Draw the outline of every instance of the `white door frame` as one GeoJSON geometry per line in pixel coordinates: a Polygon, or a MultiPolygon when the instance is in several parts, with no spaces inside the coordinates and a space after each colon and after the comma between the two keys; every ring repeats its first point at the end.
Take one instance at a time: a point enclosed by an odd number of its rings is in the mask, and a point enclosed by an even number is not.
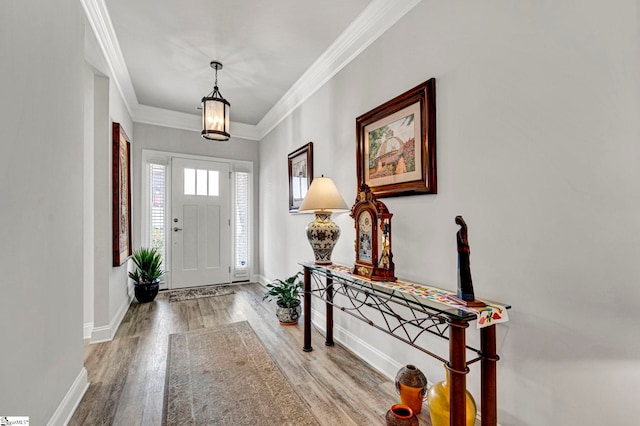
{"type": "MultiPolygon", "coordinates": [[[[250,173],[251,177],[249,185],[250,194],[249,219],[249,254],[248,258],[249,264],[249,275],[245,278],[254,281],[254,230],[255,225],[254,209],[256,197],[253,181],[253,161],[237,160],[157,150],[143,149],[140,166],[141,176],[140,198],[140,207],[141,215],[139,236],[141,244],[147,246],[150,241],[149,219],[150,213],[150,200],[145,198],[150,190],[150,183],[147,177],[147,163],[162,164],[166,166],[166,184],[165,193],[168,209],[170,209],[171,191],[171,158],[180,158],[228,163],[232,172],[241,171],[250,173]]],[[[166,251],[165,268],[170,268],[172,260],[172,244],[171,211],[167,209],[165,216],[166,242],[166,251]]],[[[161,284],[161,289],[171,288],[171,272],[169,269],[161,284]]],[[[233,220],[233,206],[235,202],[234,180],[232,177],[231,203],[233,220]]],[[[236,279],[232,252],[232,282],[236,279]]],[[[233,239],[234,237],[232,228],[232,251],[234,248],[233,239]]]]}

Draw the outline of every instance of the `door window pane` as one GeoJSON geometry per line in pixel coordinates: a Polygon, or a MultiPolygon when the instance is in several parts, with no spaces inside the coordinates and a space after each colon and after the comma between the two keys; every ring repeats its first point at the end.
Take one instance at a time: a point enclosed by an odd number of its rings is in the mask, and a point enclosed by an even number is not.
{"type": "Polygon", "coordinates": [[[196,184],[197,189],[196,191],[197,195],[207,195],[207,170],[199,169],[197,169],[196,184]]]}
{"type": "Polygon", "coordinates": [[[196,178],[195,169],[185,168],[184,171],[184,195],[196,195],[196,178]]]}
{"type": "Polygon", "coordinates": [[[209,196],[219,196],[219,173],[220,172],[216,171],[209,170],[208,173],[209,182],[208,193],[209,196]]]}

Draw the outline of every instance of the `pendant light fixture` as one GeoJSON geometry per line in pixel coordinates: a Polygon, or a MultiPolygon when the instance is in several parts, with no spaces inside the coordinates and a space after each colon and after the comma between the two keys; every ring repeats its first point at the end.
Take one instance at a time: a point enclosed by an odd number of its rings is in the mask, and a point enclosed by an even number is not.
{"type": "Polygon", "coordinates": [[[203,138],[219,141],[226,141],[230,139],[229,126],[229,120],[230,104],[227,100],[223,98],[218,88],[218,81],[217,76],[218,70],[223,68],[222,62],[212,61],[210,63],[211,68],[215,69],[215,83],[213,91],[201,100],[203,128],[201,134],[203,138]]]}

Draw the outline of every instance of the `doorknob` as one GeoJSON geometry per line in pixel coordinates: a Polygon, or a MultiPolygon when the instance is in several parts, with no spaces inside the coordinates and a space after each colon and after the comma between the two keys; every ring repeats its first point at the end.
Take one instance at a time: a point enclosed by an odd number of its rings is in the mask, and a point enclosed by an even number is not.
{"type": "Polygon", "coordinates": [[[174,227],[173,230],[175,232],[182,230],[182,228],[174,227]]]}

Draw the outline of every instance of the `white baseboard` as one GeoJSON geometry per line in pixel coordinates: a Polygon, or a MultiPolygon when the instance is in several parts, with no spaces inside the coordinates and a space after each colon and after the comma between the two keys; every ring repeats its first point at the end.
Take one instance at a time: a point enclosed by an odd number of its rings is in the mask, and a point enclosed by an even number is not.
{"type": "Polygon", "coordinates": [[[49,421],[48,421],[47,426],[56,426],[67,425],[81,400],[89,386],[87,375],[87,370],[83,367],[49,421]]]}
{"type": "Polygon", "coordinates": [[[257,274],[256,274],[252,276],[252,282],[256,282],[262,284],[263,286],[270,282],[270,281],[266,279],[263,275],[257,274]]]}
{"type": "Polygon", "coordinates": [[[89,323],[84,323],[83,328],[83,339],[89,339],[91,338],[94,325],[94,323],[92,322],[87,322],[89,323]]]}
{"type": "Polygon", "coordinates": [[[112,340],[133,299],[134,295],[129,291],[129,297],[120,307],[108,325],[94,328],[91,335],[91,343],[98,343],[112,340]]]}
{"type": "MultiPolygon", "coordinates": [[[[334,324],[334,340],[341,344],[382,374],[393,380],[397,372],[403,365],[376,348],[366,342],[340,325],[334,324]]],[[[314,325],[319,329],[326,333],[326,318],[323,312],[312,310],[312,317],[314,325]]]]}

